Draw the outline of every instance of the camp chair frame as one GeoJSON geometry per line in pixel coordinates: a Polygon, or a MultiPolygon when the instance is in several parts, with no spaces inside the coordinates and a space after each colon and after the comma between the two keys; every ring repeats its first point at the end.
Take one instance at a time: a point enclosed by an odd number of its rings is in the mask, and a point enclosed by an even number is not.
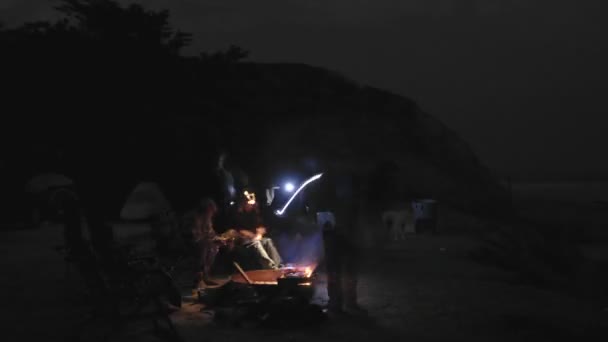
{"type": "Polygon", "coordinates": [[[167,291],[173,292],[173,305],[177,304],[181,307],[181,295],[173,283],[172,277],[151,257],[138,258],[129,255],[128,248],[122,248],[122,253],[117,253],[120,257],[110,263],[104,262],[92,248],[79,256],[73,256],[70,260],[83,278],[88,291],[92,296],[91,316],[83,320],[75,332],[77,340],[86,330],[89,325],[109,323],[111,330],[101,340],[106,340],[116,333],[120,333],[131,323],[147,319],[152,320],[154,332],[161,334],[169,341],[182,341],[169,316],[169,311],[163,297],[167,291]],[[161,326],[160,321],[165,322],[166,328],[164,332],[161,326]],[[143,312],[152,305],[152,312],[143,312]],[[132,309],[124,312],[125,304],[132,309]],[[158,281],[162,282],[158,288],[158,281]]]}

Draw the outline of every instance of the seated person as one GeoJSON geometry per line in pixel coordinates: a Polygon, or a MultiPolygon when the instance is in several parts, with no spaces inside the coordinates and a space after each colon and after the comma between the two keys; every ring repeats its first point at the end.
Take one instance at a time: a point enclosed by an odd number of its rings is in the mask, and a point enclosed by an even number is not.
{"type": "Polygon", "coordinates": [[[235,240],[235,257],[241,266],[246,269],[266,269],[277,268],[281,263],[281,257],[272,240],[266,236],[267,230],[263,224],[259,208],[253,193],[245,192],[246,196],[240,202],[234,218],[234,224],[236,227],[237,237],[235,240]]]}
{"type": "Polygon", "coordinates": [[[278,268],[282,261],[280,255],[271,238],[265,237],[267,231],[265,227],[261,225],[255,228],[255,233],[249,230],[243,229],[239,230],[240,239],[239,240],[241,246],[254,252],[246,254],[253,254],[259,267],[263,269],[274,269],[278,268]]]}

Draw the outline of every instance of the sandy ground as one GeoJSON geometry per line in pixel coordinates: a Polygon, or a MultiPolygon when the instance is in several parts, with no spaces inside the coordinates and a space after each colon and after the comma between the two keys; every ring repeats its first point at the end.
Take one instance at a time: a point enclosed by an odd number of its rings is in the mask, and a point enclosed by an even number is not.
{"type": "MultiPolygon", "coordinates": [[[[594,304],[556,293],[525,286],[510,285],[506,280],[508,275],[497,270],[480,266],[468,259],[467,252],[476,245],[465,237],[428,237],[416,236],[382,253],[370,253],[362,266],[359,290],[361,305],[369,310],[369,319],[343,318],[328,321],[315,329],[295,331],[226,328],[213,323],[206,314],[200,311],[201,306],[185,302],[182,310],[173,314],[172,318],[185,341],[231,341],[256,340],[277,341],[344,340],[357,341],[392,340],[439,341],[531,341],[558,340],[605,341],[608,337],[608,311],[594,304]]],[[[52,247],[61,244],[61,227],[50,225],[37,230],[0,232],[0,262],[3,269],[1,298],[3,341],[41,340],[48,341],[65,341],[86,313],[79,290],[75,274],[66,276],[64,262],[52,247]]],[[[127,332],[112,339],[118,341],[154,341],[159,339],[149,333],[149,329],[137,326],[127,332]]],[[[95,327],[90,327],[86,333],[94,335],[95,327]]]]}

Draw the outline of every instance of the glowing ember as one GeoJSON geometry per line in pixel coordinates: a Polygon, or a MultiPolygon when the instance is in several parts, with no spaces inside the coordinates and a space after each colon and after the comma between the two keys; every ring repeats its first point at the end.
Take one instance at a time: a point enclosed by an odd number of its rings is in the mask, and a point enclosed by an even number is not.
{"type": "Polygon", "coordinates": [[[279,283],[276,281],[253,281],[253,284],[256,285],[276,285],[279,283]]]}
{"type": "Polygon", "coordinates": [[[281,278],[289,277],[292,278],[311,278],[313,273],[316,266],[317,265],[313,266],[289,266],[281,270],[282,272],[281,278]]]}

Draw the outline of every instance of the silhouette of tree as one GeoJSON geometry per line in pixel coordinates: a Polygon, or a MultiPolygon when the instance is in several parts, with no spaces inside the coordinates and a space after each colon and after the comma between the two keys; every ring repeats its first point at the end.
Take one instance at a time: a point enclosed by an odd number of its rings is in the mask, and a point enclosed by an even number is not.
{"type": "Polygon", "coordinates": [[[173,53],[178,53],[180,49],[188,45],[191,41],[191,34],[172,29],[168,23],[169,11],[163,10],[158,12],[146,10],[140,5],[132,4],[125,8],[121,7],[117,2],[110,0],[64,0],[62,5],[55,7],[67,16],[82,33],[93,39],[118,43],[127,43],[134,44],[139,48],[156,48],[161,47],[173,53]]]}
{"type": "MultiPolygon", "coordinates": [[[[64,0],[57,8],[65,17],[56,21],[27,23],[15,29],[0,29],[0,83],[7,89],[3,95],[3,115],[0,119],[0,153],[9,156],[24,170],[37,170],[35,154],[43,146],[64,150],[73,178],[89,184],[89,194],[102,193],[118,197],[121,192],[111,187],[123,187],[136,177],[153,180],[164,179],[181,198],[188,192],[197,195],[204,184],[200,176],[206,166],[205,161],[219,147],[228,148],[248,169],[254,183],[253,169],[257,167],[260,178],[279,153],[301,154],[306,151],[317,155],[330,148],[362,154],[350,145],[356,143],[371,155],[379,153],[378,143],[391,142],[393,154],[410,153],[421,159],[431,159],[425,145],[431,144],[448,144],[456,138],[429,139],[414,103],[386,92],[367,89],[326,70],[297,64],[259,64],[245,62],[250,53],[235,45],[218,52],[205,52],[193,57],[182,56],[179,51],[191,42],[191,35],[172,28],[169,24],[169,11],[149,11],[138,5],[122,6],[111,0],[64,0]],[[373,127],[386,129],[380,120],[391,120],[392,128],[368,143],[359,138],[373,127]],[[19,155],[14,146],[33,153],[19,155]],[[318,127],[318,121],[328,122],[326,126],[318,127]]],[[[440,156],[449,155],[453,149],[436,146],[440,156]]],[[[478,166],[466,161],[471,167],[470,177],[477,177],[478,166]]],[[[454,167],[447,165],[446,171],[455,174],[454,167]]]]}
{"type": "Polygon", "coordinates": [[[233,63],[241,61],[249,56],[249,51],[246,51],[239,47],[232,44],[226,51],[219,51],[211,54],[207,53],[200,53],[201,61],[211,63],[222,63],[224,64],[229,63],[233,63]]]}
{"type": "MultiPolygon", "coordinates": [[[[82,180],[90,194],[106,193],[117,194],[108,183],[125,184],[132,177],[157,178],[175,167],[171,159],[176,146],[175,137],[168,133],[165,119],[172,113],[187,113],[196,110],[202,89],[211,85],[228,70],[228,64],[235,63],[246,56],[244,50],[234,46],[226,51],[203,55],[213,57],[207,59],[181,57],[180,50],[191,43],[191,35],[169,26],[169,11],[150,11],[136,4],[124,7],[112,0],[65,0],[55,8],[65,16],[54,22],[42,21],[25,24],[15,29],[0,29],[0,72],[3,76],[1,82],[8,86],[4,108],[13,108],[0,125],[2,150],[10,152],[16,141],[23,150],[37,151],[40,146],[55,146],[65,151],[74,178],[82,180]],[[166,163],[157,163],[165,157],[166,163]]],[[[192,170],[190,177],[184,172],[186,180],[193,177],[204,166],[199,155],[187,169],[192,170]]],[[[40,160],[30,155],[21,166],[25,171],[40,168],[35,164],[40,160]]],[[[210,124],[200,126],[200,135],[204,137],[214,126],[210,124]]],[[[203,154],[211,152],[199,148],[198,152],[203,154]]]]}

